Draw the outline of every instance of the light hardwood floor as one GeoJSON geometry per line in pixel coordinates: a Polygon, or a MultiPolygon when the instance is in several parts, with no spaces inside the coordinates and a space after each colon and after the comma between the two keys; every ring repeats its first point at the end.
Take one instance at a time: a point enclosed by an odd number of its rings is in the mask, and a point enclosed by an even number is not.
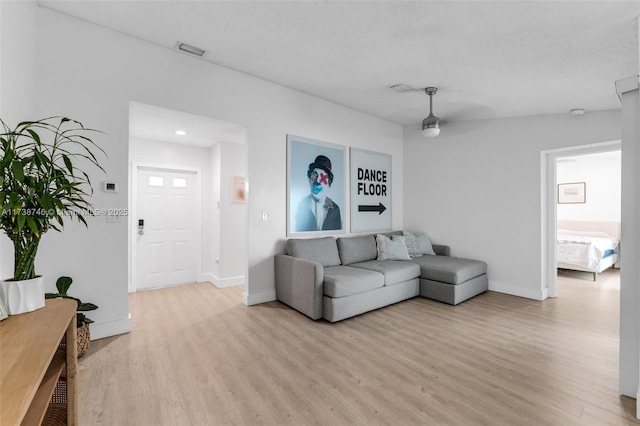
{"type": "Polygon", "coordinates": [[[559,298],[539,302],[489,291],[455,307],[419,297],[334,324],[323,321],[313,321],[277,301],[250,307],[242,305],[242,287],[219,289],[204,283],[130,294],[132,333],[95,341],[79,363],[79,417],[81,425],[306,425],[379,424],[402,425],[613,425],[640,424],[634,418],[635,400],[618,395],[618,349],[619,287],[615,284],[617,271],[609,271],[593,283],[589,274],[559,277],[559,298]]]}

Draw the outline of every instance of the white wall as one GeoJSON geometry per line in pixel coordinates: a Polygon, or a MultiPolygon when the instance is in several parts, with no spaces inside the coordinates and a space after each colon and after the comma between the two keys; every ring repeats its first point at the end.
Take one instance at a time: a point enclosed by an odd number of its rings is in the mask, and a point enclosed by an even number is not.
{"type": "Polygon", "coordinates": [[[557,183],[564,183],[585,182],[586,190],[586,203],[572,204],[557,204],[557,220],[613,221],[619,222],[621,217],[621,151],[613,151],[614,152],[583,155],[571,157],[565,157],[558,161],[557,168],[557,183]]]}
{"type": "MultiPolygon", "coordinates": [[[[22,119],[64,113],[106,133],[99,141],[107,151],[106,167],[109,179],[126,182],[128,174],[128,110],[130,100],[245,125],[248,129],[248,258],[249,272],[245,295],[247,305],[275,299],[273,255],[283,250],[286,231],[286,134],[291,133],[347,146],[353,146],[391,154],[393,158],[392,170],[402,170],[403,147],[401,126],[286,88],[187,56],[116,32],[28,4],[35,9],[35,18],[19,25],[35,28],[35,52],[38,62],[34,83],[38,95],[36,107],[25,109],[22,119]],[[271,211],[273,221],[261,221],[261,211],[271,211]],[[70,56],[74,58],[73,66],[68,65],[70,56]]],[[[128,330],[127,275],[127,225],[91,221],[88,231],[72,225],[56,238],[45,237],[38,261],[45,274],[50,274],[63,263],[87,289],[87,299],[101,306],[92,317],[97,322],[91,333],[96,337],[128,330]]],[[[394,229],[402,229],[403,177],[399,172],[393,179],[394,229]]],[[[96,194],[94,201],[97,208],[128,208],[128,190],[115,194],[96,194]]],[[[2,2],[2,20],[17,21],[25,17],[15,12],[23,6],[2,2]]],[[[12,68],[3,49],[3,70],[9,68],[16,74],[24,70],[12,68]]],[[[21,90],[4,100],[8,106],[20,100],[21,90]]],[[[96,180],[105,181],[104,175],[96,174],[96,180]]]]}
{"type": "Polygon", "coordinates": [[[241,203],[233,202],[231,196],[231,184],[233,176],[247,176],[247,146],[242,144],[225,142],[220,142],[211,148],[209,155],[207,159],[213,172],[211,177],[212,209],[208,216],[212,225],[211,233],[207,235],[211,243],[211,256],[212,266],[206,270],[203,278],[211,282],[219,288],[227,287],[246,283],[247,267],[248,232],[247,215],[247,203],[241,203]]]}
{"type": "MultiPolygon", "coordinates": [[[[36,9],[30,4],[16,3],[12,7],[11,13],[5,13],[5,5],[0,4],[0,118],[6,122],[10,127],[14,127],[20,121],[31,114],[35,107],[35,72],[37,68],[36,63],[36,24],[35,15],[36,9]]],[[[13,278],[13,250],[11,241],[3,232],[0,236],[0,279],[13,278]]]]}
{"type": "MultiPolygon", "coordinates": [[[[640,419],[640,392],[640,314],[636,319],[635,328],[632,324],[632,328],[628,331],[635,332],[638,342],[636,349],[633,353],[636,354],[636,364],[638,367],[638,376],[636,398],[636,418],[640,419]]],[[[638,108],[635,115],[631,114],[623,121],[623,127],[626,126],[632,127],[634,124],[638,133],[636,141],[638,144],[640,137],[640,97],[638,100],[638,108]]],[[[638,49],[639,53],[638,57],[639,61],[638,74],[640,73],[640,16],[636,18],[637,22],[636,28],[638,37],[638,49]]],[[[640,291],[637,291],[636,298],[637,304],[635,304],[635,309],[637,313],[640,308],[640,291]]],[[[629,301],[630,306],[634,306],[633,301],[629,301]]],[[[640,86],[640,74],[638,80],[640,86]]],[[[629,348],[630,352],[634,348],[629,348]]]]}
{"type": "Polygon", "coordinates": [[[210,269],[210,276],[207,277],[210,281],[215,283],[220,275],[220,260],[221,254],[220,250],[221,226],[221,212],[220,205],[221,177],[220,173],[221,167],[221,144],[217,144],[210,149],[210,159],[211,169],[217,171],[211,175],[212,196],[215,207],[212,211],[211,220],[212,224],[212,233],[208,236],[212,249],[211,255],[213,263],[210,269]]]}
{"type": "Polygon", "coordinates": [[[558,148],[620,139],[620,111],[605,111],[588,113],[582,116],[556,115],[449,123],[443,128],[439,137],[431,139],[423,137],[419,127],[405,127],[404,179],[406,192],[404,221],[405,229],[429,231],[434,242],[450,245],[454,255],[485,260],[488,264],[489,285],[491,290],[541,300],[545,297],[546,284],[541,275],[541,253],[542,249],[541,226],[541,151],[558,148]]]}
{"type": "Polygon", "coordinates": [[[639,390],[640,362],[640,261],[640,200],[638,189],[640,178],[640,98],[638,88],[638,80],[636,75],[634,88],[622,92],[622,216],[621,239],[621,267],[620,318],[620,393],[635,398],[639,390]]]}
{"type": "Polygon", "coordinates": [[[246,203],[233,202],[231,187],[233,176],[246,177],[246,145],[221,142],[220,147],[221,156],[220,179],[220,236],[219,240],[220,252],[220,267],[219,274],[214,283],[219,287],[225,287],[244,283],[247,265],[247,207],[246,203]]]}
{"type": "MultiPolygon", "coordinates": [[[[97,322],[92,328],[92,337],[96,338],[129,330],[128,310],[126,296],[126,246],[112,246],[113,235],[120,233],[126,236],[126,224],[106,224],[105,216],[97,218],[86,218],[92,231],[88,233],[81,224],[66,219],[64,235],[51,230],[43,236],[36,260],[36,273],[45,276],[45,291],[54,291],[56,279],[62,275],[69,275],[75,280],[70,293],[86,302],[94,302],[101,308],[90,315],[97,322]]],[[[84,113],[83,107],[91,103],[99,110],[102,106],[89,95],[84,102],[73,105],[74,99],[63,82],[59,92],[54,94],[43,90],[43,76],[56,77],[49,74],[49,67],[43,65],[42,40],[48,36],[40,28],[40,10],[31,2],[1,2],[0,6],[2,10],[0,30],[2,43],[0,51],[2,68],[1,77],[2,95],[0,99],[0,115],[12,128],[21,120],[41,118],[54,115],[67,115],[85,122],[89,115],[84,113]]],[[[97,188],[106,177],[102,174],[91,173],[96,191],[95,208],[127,208],[126,198],[102,193],[97,188]]],[[[8,278],[13,276],[13,250],[8,239],[3,233],[1,240],[0,278],[8,278]]],[[[70,56],[60,54],[60,48],[48,48],[47,55],[56,55],[61,62],[70,56]]],[[[68,64],[59,63],[57,73],[66,73],[70,68],[68,64]]],[[[111,160],[126,159],[126,150],[123,155],[113,154],[111,160]]],[[[126,174],[119,173],[121,183],[126,182],[126,174]]],[[[111,174],[115,169],[106,163],[107,172],[111,174]]],[[[102,143],[107,138],[99,136],[93,139],[102,143]]],[[[121,170],[126,170],[126,162],[122,162],[121,170]]],[[[126,140],[126,136],[117,140],[126,140]]]]}

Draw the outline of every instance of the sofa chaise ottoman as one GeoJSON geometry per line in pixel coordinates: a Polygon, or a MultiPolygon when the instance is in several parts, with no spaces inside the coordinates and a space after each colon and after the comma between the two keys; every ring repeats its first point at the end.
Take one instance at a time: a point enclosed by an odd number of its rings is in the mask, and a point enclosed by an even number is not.
{"type": "MultiPolygon", "coordinates": [[[[277,254],[274,259],[277,299],[313,319],[325,318],[332,323],[414,297],[418,295],[454,305],[488,290],[487,263],[480,261],[450,257],[449,246],[433,245],[433,254],[398,260],[380,260],[375,234],[354,237],[295,239],[288,239],[286,245],[286,254],[277,254]]],[[[389,237],[402,236],[400,232],[385,234],[389,237]]]]}
{"type": "Polygon", "coordinates": [[[488,290],[487,264],[481,261],[438,255],[433,256],[425,255],[408,261],[419,265],[421,270],[420,281],[420,296],[450,304],[456,305],[476,295],[488,290]]]}

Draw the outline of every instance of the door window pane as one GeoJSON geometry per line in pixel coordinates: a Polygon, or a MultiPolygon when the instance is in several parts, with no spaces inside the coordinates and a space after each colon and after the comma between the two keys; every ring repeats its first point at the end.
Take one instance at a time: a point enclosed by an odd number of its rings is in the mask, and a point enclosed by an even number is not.
{"type": "Polygon", "coordinates": [[[186,179],[182,178],[173,178],[173,188],[186,188],[187,184],[187,183],[186,179]]]}
{"type": "Polygon", "coordinates": [[[149,179],[148,185],[152,187],[163,187],[164,185],[164,179],[163,177],[155,176],[150,176],[149,179]]]}

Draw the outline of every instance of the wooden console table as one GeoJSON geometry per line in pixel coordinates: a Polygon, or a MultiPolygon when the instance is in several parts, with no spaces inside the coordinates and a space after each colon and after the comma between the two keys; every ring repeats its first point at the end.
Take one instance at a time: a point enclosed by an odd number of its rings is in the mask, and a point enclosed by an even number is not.
{"type": "Polygon", "coordinates": [[[76,389],[77,355],[76,332],[76,301],[66,299],[46,300],[45,307],[32,312],[12,316],[0,322],[0,426],[58,424],[77,425],[77,402],[76,389]],[[66,334],[66,343],[62,340],[66,334]]]}

